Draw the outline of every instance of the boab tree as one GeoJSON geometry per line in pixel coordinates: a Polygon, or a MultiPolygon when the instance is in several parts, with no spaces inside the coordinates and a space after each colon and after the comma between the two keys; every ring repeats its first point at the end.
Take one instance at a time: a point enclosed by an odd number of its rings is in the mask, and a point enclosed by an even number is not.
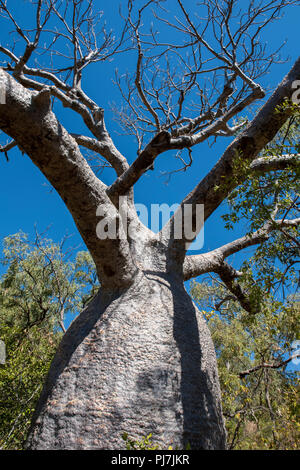
{"type": "MultiPolygon", "coordinates": [[[[32,449],[116,449],[122,446],[122,430],[137,438],[152,432],[157,444],[183,447],[188,443],[195,449],[220,449],[226,446],[214,347],[205,322],[184,288],[184,281],[208,272],[216,272],[243,307],[252,316],[259,307],[238,281],[239,273],[225,261],[228,256],[267,239],[272,232],[296,226],[298,219],[274,218],[254,232],[213,251],[187,257],[188,246],[202,226],[197,221],[198,205],[204,205],[204,220],[211,216],[233,189],[257,171],[265,172],[283,169],[298,162],[296,154],[263,158],[259,155],[294,112],[292,98],[294,82],[300,79],[300,60],[296,62],[266,102],[260,102],[266,95],[258,80],[276,60],[276,52],[269,53],[258,37],[264,27],[277,18],[284,7],[299,3],[295,1],[250,2],[242,12],[236,0],[206,0],[197,5],[197,16],[190,2],[128,1],[125,10],[119,12],[125,24],[118,40],[101,24],[96,3],[83,0],[39,0],[30,2],[33,13],[31,24],[25,28],[8,2],[0,0],[2,21],[9,21],[13,27],[12,44],[1,44],[2,66],[0,71],[1,87],[0,129],[12,139],[0,149],[7,157],[10,149],[17,145],[43,173],[65,202],[95,263],[101,287],[99,292],[66,332],[54,359],[36,410],[27,446],[32,449]],[[196,155],[200,143],[223,136],[232,136],[232,140],[218,161],[181,204],[179,208],[159,233],[153,233],[138,218],[134,203],[133,186],[165,151],[186,151],[189,158],[183,169],[192,164],[192,150],[196,155]],[[136,59],[132,72],[115,78],[125,104],[117,110],[122,125],[138,139],[137,158],[122,154],[117,148],[104,121],[104,109],[83,91],[82,82],[89,65],[104,61],[123,52],[136,59]],[[64,128],[54,111],[55,101],[82,117],[87,132],[78,135],[64,128]],[[116,171],[116,179],[109,187],[97,176],[84,156],[85,148],[97,155],[116,171]],[[233,120],[256,101],[262,106],[250,123],[233,120]],[[116,236],[99,236],[99,219],[116,228],[116,236]],[[182,217],[183,207],[188,207],[190,217],[182,217]],[[182,234],[178,236],[179,221],[182,234]]],[[[101,72],[94,77],[101,83],[101,72]]]]}

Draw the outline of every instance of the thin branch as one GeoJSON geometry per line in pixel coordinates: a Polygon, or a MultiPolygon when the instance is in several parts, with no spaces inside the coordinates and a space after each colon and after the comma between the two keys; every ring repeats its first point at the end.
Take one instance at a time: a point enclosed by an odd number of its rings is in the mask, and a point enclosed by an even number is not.
{"type": "Polygon", "coordinates": [[[78,144],[78,145],[82,146],[99,154],[105,158],[112,166],[116,171],[118,176],[122,174],[129,168],[127,161],[123,155],[116,149],[111,139],[105,138],[100,141],[83,135],[75,134],[71,134],[78,144]]]}
{"type": "Polygon", "coordinates": [[[287,359],[283,361],[274,363],[263,363],[258,365],[254,367],[243,371],[239,373],[239,377],[242,379],[246,377],[248,375],[259,370],[264,369],[278,369],[285,366],[289,363],[295,359],[299,359],[300,358],[300,354],[294,354],[287,359]]]}
{"type": "Polygon", "coordinates": [[[17,142],[14,140],[3,146],[0,146],[0,152],[5,154],[5,156],[8,163],[9,160],[8,155],[8,151],[17,146],[17,142]]]}
{"type": "MultiPolygon", "coordinates": [[[[196,204],[204,204],[204,221],[208,218],[237,185],[241,183],[249,175],[240,175],[238,179],[234,177],[235,169],[235,161],[238,156],[250,165],[255,159],[266,145],[274,138],[276,134],[290,116],[293,111],[288,107],[282,108],[282,105],[285,100],[291,98],[292,92],[292,84],[295,80],[300,78],[300,59],[298,59],[291,70],[261,109],[257,115],[240,134],[228,147],[221,158],[213,168],[184,200],[178,210],[169,222],[163,229],[160,235],[163,241],[167,236],[167,234],[174,233],[174,224],[179,212],[182,212],[184,205],[191,205],[194,209],[194,219],[196,216],[196,204]]],[[[172,243],[172,250],[176,249],[180,252],[185,251],[187,241],[183,236],[182,240],[174,239],[172,243]]],[[[193,226],[196,226],[196,220],[193,220],[193,226]]]]}

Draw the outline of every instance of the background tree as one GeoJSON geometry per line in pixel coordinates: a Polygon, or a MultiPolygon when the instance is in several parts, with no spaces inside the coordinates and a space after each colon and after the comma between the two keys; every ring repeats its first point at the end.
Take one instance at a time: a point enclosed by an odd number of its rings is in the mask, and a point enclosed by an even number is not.
{"type": "Polygon", "coordinates": [[[5,342],[7,355],[5,364],[0,366],[0,448],[5,449],[21,449],[28,432],[31,417],[52,359],[65,330],[65,318],[67,314],[72,315],[78,314],[84,303],[93,295],[93,291],[96,286],[95,268],[87,252],[79,252],[74,263],[67,258],[72,254],[63,251],[63,244],[57,245],[37,234],[35,241],[31,243],[26,235],[21,233],[5,238],[2,263],[6,270],[1,279],[0,286],[0,339],[5,342]]]}
{"type": "Polygon", "coordinates": [[[201,227],[196,220],[198,204],[204,204],[204,220],[208,219],[235,188],[258,172],[291,169],[299,164],[299,152],[265,158],[262,152],[298,107],[292,103],[295,81],[300,80],[300,60],[296,62],[268,100],[262,103],[265,93],[258,80],[276,61],[276,54],[260,43],[259,34],[288,6],[299,5],[299,1],[250,2],[244,13],[235,0],[205,1],[193,6],[177,0],[175,13],[174,3],[151,0],[146,3],[129,0],[123,12],[124,28],[118,40],[98,25],[99,14],[93,12],[93,1],[75,0],[62,3],[54,0],[32,2],[34,24],[23,26],[5,1],[0,1],[2,16],[13,25],[15,42],[0,47],[4,60],[0,75],[6,103],[0,107],[0,128],[13,139],[1,148],[5,154],[16,145],[31,158],[64,200],[94,261],[102,288],[65,334],[53,361],[36,412],[28,444],[29,448],[118,448],[122,445],[121,430],[128,430],[136,439],[151,433],[158,444],[182,447],[189,443],[192,448],[225,448],[225,431],[222,416],[215,352],[205,320],[198,312],[185,291],[183,281],[208,272],[215,272],[250,316],[260,311],[259,300],[244,278],[238,282],[241,273],[225,261],[227,257],[268,238],[274,232],[284,232],[294,239],[293,231],[300,219],[279,215],[245,236],[210,252],[187,257],[187,249],[201,227]],[[188,161],[179,153],[185,169],[193,163],[192,151],[208,138],[232,137],[232,141],[215,165],[184,200],[174,215],[157,235],[141,224],[134,206],[133,187],[154,164],[156,158],[167,151],[186,152],[188,161]],[[115,76],[124,101],[124,107],[118,106],[121,123],[137,140],[137,157],[130,165],[131,155],[122,155],[111,138],[104,121],[104,110],[82,90],[84,72],[91,63],[103,61],[126,51],[137,55],[133,72],[115,76]],[[108,186],[96,176],[80,149],[88,149],[104,158],[115,170],[117,178],[108,186]],[[65,130],[57,116],[54,100],[80,115],[87,129],[80,134],[65,130]],[[117,226],[117,236],[113,238],[97,237],[97,209],[101,205],[101,216],[117,226]],[[262,106],[248,125],[233,121],[254,102],[262,106]],[[182,219],[182,211],[189,204],[193,220],[182,219]],[[130,231],[121,221],[125,211],[130,231]],[[184,235],[178,239],[176,231],[179,224],[184,235]]]}
{"type": "Polygon", "coordinates": [[[228,291],[217,282],[207,284],[194,282],[192,289],[192,295],[206,317],[217,352],[223,411],[226,421],[228,449],[287,449],[294,450],[298,448],[299,432],[299,386],[297,374],[294,368],[289,367],[293,360],[300,357],[292,348],[292,344],[299,336],[299,304],[291,298],[283,306],[277,301],[268,301],[261,312],[250,321],[244,310],[232,298],[228,298],[228,291]]]}

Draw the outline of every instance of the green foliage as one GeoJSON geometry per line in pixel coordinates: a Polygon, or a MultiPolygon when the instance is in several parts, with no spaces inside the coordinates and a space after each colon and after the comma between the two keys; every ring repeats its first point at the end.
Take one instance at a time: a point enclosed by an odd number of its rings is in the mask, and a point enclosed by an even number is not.
{"type": "Polygon", "coordinates": [[[25,329],[42,323],[48,327],[63,326],[61,317],[70,312],[75,312],[82,307],[82,296],[86,302],[96,282],[94,265],[89,254],[82,252],[78,253],[74,262],[67,260],[61,246],[53,243],[49,240],[37,237],[34,244],[29,243],[27,235],[20,232],[4,239],[3,257],[2,264],[8,268],[3,276],[0,288],[0,301],[3,308],[9,310],[9,317],[14,316],[17,310],[19,321],[25,329]]]}
{"type": "Polygon", "coordinates": [[[151,433],[147,436],[142,438],[140,441],[136,440],[133,439],[129,437],[128,433],[124,432],[122,435],[122,439],[125,441],[126,449],[127,450],[157,450],[159,449],[158,445],[155,445],[151,440],[152,435],[151,433]]]}
{"type": "MultiPolygon", "coordinates": [[[[275,224],[274,220],[286,220],[296,218],[299,213],[299,203],[300,179],[299,167],[290,166],[283,170],[265,172],[260,174],[252,171],[247,165],[244,170],[247,174],[246,180],[232,191],[228,198],[229,212],[222,216],[227,229],[232,230],[239,223],[247,227],[246,233],[250,234],[263,227],[266,223],[275,224]]],[[[252,257],[248,257],[240,269],[245,275],[240,279],[250,291],[255,285],[254,296],[258,298],[266,293],[284,297],[286,292],[296,287],[298,283],[298,270],[296,269],[299,258],[299,226],[288,226],[281,227],[277,225],[276,230],[271,231],[268,240],[258,245],[252,257]]],[[[299,109],[297,113],[293,112],[292,116],[282,128],[273,141],[269,143],[261,154],[259,158],[267,158],[285,154],[293,155],[299,153],[300,123],[299,109]]],[[[237,166],[241,160],[237,158],[237,166]]]]}
{"type": "Polygon", "coordinates": [[[297,449],[299,437],[299,389],[297,385],[297,373],[286,364],[277,368],[259,367],[264,364],[279,365],[293,354],[292,344],[299,336],[299,304],[296,298],[289,298],[284,304],[273,299],[265,299],[264,309],[249,321],[249,316],[219,283],[202,284],[194,282],[191,288],[192,297],[198,304],[208,323],[216,349],[222,395],[223,412],[226,419],[229,449],[297,449]],[[258,366],[257,370],[241,376],[242,372],[251,370],[258,366]]]}
{"type": "Polygon", "coordinates": [[[21,232],[5,239],[4,243],[2,264],[6,269],[0,281],[0,339],[5,342],[7,354],[6,363],[0,366],[0,447],[4,449],[20,449],[28,431],[31,417],[52,359],[61,338],[66,314],[76,314],[94,293],[97,288],[93,262],[87,253],[78,253],[74,263],[66,259],[61,246],[37,236],[34,244],[30,243],[27,236],[21,232]]]}

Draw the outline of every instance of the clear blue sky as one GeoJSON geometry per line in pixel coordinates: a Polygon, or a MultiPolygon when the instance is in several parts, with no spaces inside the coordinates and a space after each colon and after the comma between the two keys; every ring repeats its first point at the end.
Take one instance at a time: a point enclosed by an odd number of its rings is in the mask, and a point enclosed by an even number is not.
{"type": "MultiPolygon", "coordinates": [[[[50,225],[52,226],[48,234],[54,241],[59,241],[66,233],[73,234],[71,244],[85,248],[69,213],[59,196],[50,186],[44,177],[27,156],[15,149],[9,153],[10,162],[6,162],[4,155],[0,153],[0,186],[1,190],[0,207],[1,218],[0,231],[0,239],[21,230],[33,235],[35,223],[40,232],[50,225]]],[[[160,172],[169,168],[170,158],[168,154],[160,156],[155,166],[155,172],[150,171],[141,178],[135,189],[136,202],[145,203],[179,203],[193,188],[213,165],[229,142],[228,138],[221,140],[211,150],[205,143],[193,151],[194,161],[192,169],[185,173],[174,174],[167,186],[160,172]]],[[[112,63],[93,66],[92,73],[86,75],[83,82],[83,87],[105,110],[106,124],[118,147],[132,162],[136,157],[136,145],[131,139],[117,135],[118,126],[112,119],[112,113],[109,107],[110,102],[120,100],[112,81],[113,68],[118,65],[119,69],[128,65],[125,58],[117,58],[112,63]]],[[[274,50],[286,40],[287,44],[282,52],[283,56],[291,56],[288,63],[273,66],[271,73],[263,78],[263,84],[269,88],[275,86],[288,71],[298,54],[299,34],[299,9],[291,8],[286,10],[284,18],[268,27],[264,34],[264,38],[274,50]]],[[[244,228],[241,224],[232,232],[225,231],[221,217],[222,206],[205,225],[205,243],[202,251],[210,250],[244,233],[244,228]]],[[[63,123],[68,130],[75,132],[81,129],[79,121],[72,112],[61,111],[63,123]]],[[[25,9],[23,1],[10,0],[9,4],[17,6],[20,20],[23,24],[29,21],[30,9],[29,4],[25,9]]],[[[118,28],[118,0],[112,0],[107,7],[107,16],[112,25],[118,28]]],[[[0,40],[2,44],[8,41],[6,24],[1,20],[0,40]]],[[[103,179],[108,183],[110,178],[106,172],[103,179]]],[[[248,5],[248,0],[244,0],[239,3],[248,5]]],[[[104,2],[99,2],[102,9],[104,2]]],[[[238,256],[235,261],[239,261],[238,256]]]]}

